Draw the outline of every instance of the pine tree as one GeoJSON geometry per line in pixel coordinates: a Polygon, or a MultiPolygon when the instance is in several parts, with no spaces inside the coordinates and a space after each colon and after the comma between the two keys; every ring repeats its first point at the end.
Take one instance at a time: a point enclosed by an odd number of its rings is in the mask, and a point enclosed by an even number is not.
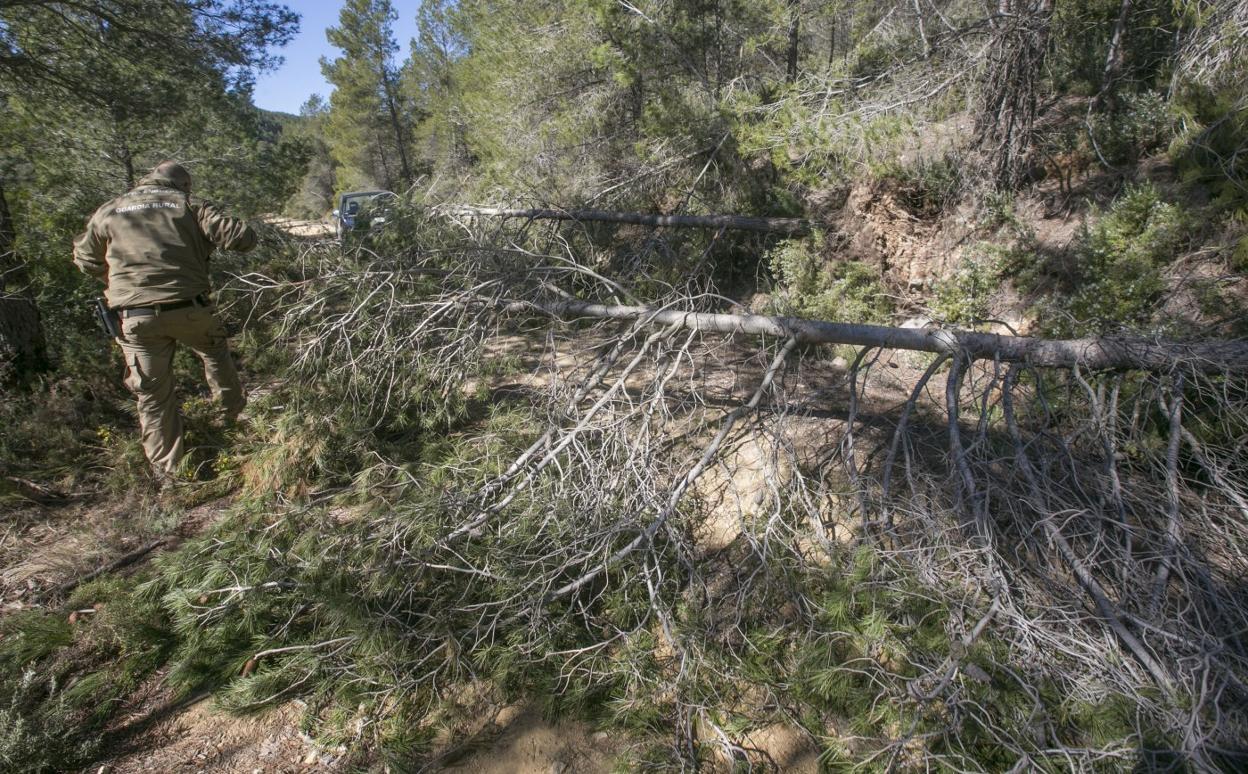
{"type": "Polygon", "coordinates": [[[417,13],[418,36],[411,41],[411,54],[403,68],[404,85],[427,118],[420,127],[421,140],[427,155],[436,164],[443,164],[453,169],[463,168],[471,164],[473,157],[468,145],[464,106],[461,99],[462,90],[457,65],[467,51],[467,43],[457,25],[456,6],[447,0],[425,0],[417,13]]]}
{"type": "Polygon", "coordinates": [[[414,181],[413,166],[410,158],[414,121],[411,107],[400,86],[400,75],[394,59],[398,49],[391,26],[397,17],[389,0],[348,0],[340,13],[339,26],[327,30],[327,39],[343,53],[333,60],[322,58],[321,66],[327,80],[334,85],[326,128],[326,136],[336,160],[344,169],[339,177],[351,185],[381,184],[390,189],[405,188],[414,181]]]}

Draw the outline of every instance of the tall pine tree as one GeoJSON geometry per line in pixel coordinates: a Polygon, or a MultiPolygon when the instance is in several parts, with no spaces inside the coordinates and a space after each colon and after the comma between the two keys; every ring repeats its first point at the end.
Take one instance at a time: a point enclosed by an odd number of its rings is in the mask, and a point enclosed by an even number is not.
{"type": "Polygon", "coordinates": [[[413,181],[412,140],[415,118],[412,108],[400,87],[399,71],[394,59],[399,47],[394,38],[393,23],[397,17],[389,0],[347,0],[339,15],[339,26],[326,30],[328,41],[342,52],[336,59],[321,58],[321,66],[327,80],[334,85],[326,128],[326,136],[335,159],[340,166],[339,182],[350,187],[380,184],[392,190],[408,187],[413,181]]]}

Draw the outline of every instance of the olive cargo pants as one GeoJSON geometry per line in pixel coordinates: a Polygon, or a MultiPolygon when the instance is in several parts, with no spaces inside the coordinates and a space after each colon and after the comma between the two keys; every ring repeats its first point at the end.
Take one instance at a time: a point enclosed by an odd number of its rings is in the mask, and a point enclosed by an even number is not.
{"type": "Polygon", "coordinates": [[[191,348],[204,364],[206,379],[215,397],[222,405],[228,418],[235,418],[244,407],[246,400],[228,345],[226,330],[212,307],[199,304],[146,316],[122,317],[122,336],[118,341],[124,353],[127,371],[125,384],[138,398],[138,412],[145,455],[155,468],[170,473],[175,472],[184,452],[181,419],[175,394],[175,381],[172,366],[177,344],[181,342],[191,348]]]}

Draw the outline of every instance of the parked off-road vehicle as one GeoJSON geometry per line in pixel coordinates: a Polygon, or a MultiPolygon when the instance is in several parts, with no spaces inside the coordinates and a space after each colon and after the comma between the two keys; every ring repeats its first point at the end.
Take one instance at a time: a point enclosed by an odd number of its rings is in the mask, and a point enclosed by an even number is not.
{"type": "Polygon", "coordinates": [[[341,195],[338,208],[333,211],[337,237],[343,241],[349,233],[365,231],[384,225],[391,213],[393,206],[397,201],[397,196],[393,192],[381,190],[348,192],[341,195]]]}

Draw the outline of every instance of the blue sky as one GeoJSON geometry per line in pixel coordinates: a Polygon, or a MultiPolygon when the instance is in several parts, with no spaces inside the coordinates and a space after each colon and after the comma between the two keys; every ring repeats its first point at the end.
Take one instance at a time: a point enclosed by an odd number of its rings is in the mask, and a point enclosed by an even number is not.
{"type": "MultiPolygon", "coordinates": [[[[278,70],[260,76],[256,81],[253,98],[254,104],[264,109],[297,114],[303,103],[315,92],[327,98],[332,90],[321,74],[319,60],[321,56],[334,57],[338,52],[326,41],[325,30],[337,24],[341,3],[312,0],[285,0],[284,4],[301,15],[300,31],[294,40],[279,52],[286,60],[278,70]]],[[[398,15],[394,27],[395,39],[399,45],[398,62],[402,62],[408,56],[410,39],[416,34],[415,17],[420,4],[419,0],[393,0],[393,5],[398,15]]]]}

